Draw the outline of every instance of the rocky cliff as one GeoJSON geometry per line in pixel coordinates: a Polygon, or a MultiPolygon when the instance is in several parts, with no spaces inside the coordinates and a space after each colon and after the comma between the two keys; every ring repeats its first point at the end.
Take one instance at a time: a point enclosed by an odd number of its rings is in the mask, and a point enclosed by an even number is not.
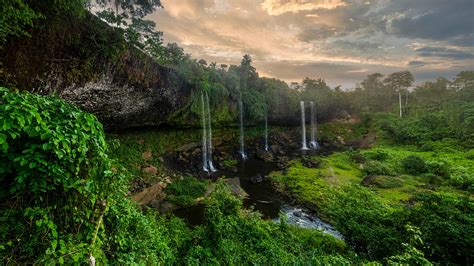
{"type": "Polygon", "coordinates": [[[170,123],[170,116],[187,106],[192,88],[176,71],[158,64],[139,50],[126,44],[120,29],[114,29],[90,14],[73,22],[67,18],[58,17],[39,28],[32,29],[30,38],[17,38],[9,41],[3,50],[0,50],[0,85],[8,86],[41,94],[54,94],[80,106],[83,110],[96,114],[106,128],[116,130],[133,127],[158,125],[170,123]]]}

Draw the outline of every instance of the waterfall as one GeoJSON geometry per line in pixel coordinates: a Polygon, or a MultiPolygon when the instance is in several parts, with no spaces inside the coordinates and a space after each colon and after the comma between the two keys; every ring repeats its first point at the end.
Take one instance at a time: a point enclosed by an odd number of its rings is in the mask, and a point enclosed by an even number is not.
{"type": "Polygon", "coordinates": [[[206,92],[204,98],[204,93],[201,94],[202,116],[202,124],[203,128],[202,137],[202,160],[203,170],[207,172],[215,172],[216,170],[213,165],[212,158],[212,129],[210,111],[209,97],[206,92]]]}
{"type": "Polygon", "coordinates": [[[313,101],[310,102],[311,112],[311,136],[310,147],[313,149],[318,149],[319,147],[319,145],[317,141],[317,122],[316,117],[315,106],[313,101]]]}
{"type": "Polygon", "coordinates": [[[212,172],[216,172],[216,170],[214,166],[213,167],[212,154],[212,127],[211,123],[210,106],[208,94],[206,92],[207,115],[207,120],[208,118],[207,124],[208,128],[207,133],[207,139],[208,137],[207,144],[207,151],[208,169],[212,172]]]}
{"type": "Polygon", "coordinates": [[[240,149],[239,153],[241,154],[242,159],[246,159],[247,157],[246,152],[245,154],[244,137],[243,119],[243,105],[242,100],[239,100],[240,118],[240,149]]]}
{"type": "Polygon", "coordinates": [[[202,116],[202,124],[203,128],[202,131],[202,160],[203,170],[207,172],[209,171],[208,167],[208,163],[207,156],[208,155],[207,148],[207,133],[206,118],[207,120],[206,111],[204,97],[204,93],[201,93],[202,116]]]}
{"type": "Polygon", "coordinates": [[[306,142],[306,138],[305,117],[305,103],[304,101],[300,101],[301,113],[302,133],[302,149],[304,150],[308,150],[306,142]]]}
{"type": "Polygon", "coordinates": [[[265,117],[265,151],[269,151],[268,138],[268,113],[265,117]]]}

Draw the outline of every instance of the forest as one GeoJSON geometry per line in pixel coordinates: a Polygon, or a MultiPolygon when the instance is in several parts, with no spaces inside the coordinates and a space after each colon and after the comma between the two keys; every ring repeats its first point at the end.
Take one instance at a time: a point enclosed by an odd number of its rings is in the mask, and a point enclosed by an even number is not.
{"type": "Polygon", "coordinates": [[[193,57],[176,43],[164,43],[163,34],[147,16],[167,6],[160,1],[104,0],[3,0],[0,9],[0,256],[4,265],[33,264],[250,265],[401,265],[471,265],[474,260],[474,69],[461,71],[452,79],[440,77],[430,81],[417,82],[413,73],[407,70],[384,74],[369,74],[352,88],[330,87],[323,77],[314,76],[292,83],[260,75],[250,54],[243,54],[239,65],[220,64],[193,57]]]}

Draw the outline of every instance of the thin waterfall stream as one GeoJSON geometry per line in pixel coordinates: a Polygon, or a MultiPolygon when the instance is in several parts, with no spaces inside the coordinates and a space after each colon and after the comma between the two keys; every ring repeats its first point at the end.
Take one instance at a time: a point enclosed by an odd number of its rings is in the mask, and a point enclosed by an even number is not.
{"type": "Polygon", "coordinates": [[[213,164],[212,155],[213,148],[212,147],[212,127],[210,111],[210,105],[209,98],[207,92],[206,93],[206,97],[207,113],[207,117],[208,121],[207,124],[208,128],[207,133],[208,134],[207,137],[208,137],[207,144],[208,145],[207,149],[208,157],[207,155],[208,164],[208,168],[211,172],[215,172],[216,170],[213,164]]]}
{"type": "Polygon", "coordinates": [[[207,172],[217,172],[213,164],[212,157],[212,129],[210,111],[210,107],[209,98],[207,93],[201,93],[202,117],[202,128],[203,126],[202,134],[202,160],[203,170],[207,172]]]}
{"type": "Polygon", "coordinates": [[[244,124],[243,111],[243,104],[241,99],[239,102],[240,120],[240,150],[239,152],[243,160],[247,158],[247,156],[245,152],[244,133],[244,127],[243,129],[244,124]]]}
{"type": "Polygon", "coordinates": [[[301,115],[301,125],[302,143],[302,150],[308,150],[306,139],[306,129],[305,112],[305,103],[304,101],[300,101],[301,115]]]}
{"type": "Polygon", "coordinates": [[[208,137],[207,133],[207,129],[206,120],[207,120],[205,104],[204,97],[204,93],[201,93],[201,103],[202,111],[201,115],[202,119],[202,169],[207,172],[209,171],[208,167],[208,163],[207,156],[208,155],[207,150],[207,137],[208,137]]]}

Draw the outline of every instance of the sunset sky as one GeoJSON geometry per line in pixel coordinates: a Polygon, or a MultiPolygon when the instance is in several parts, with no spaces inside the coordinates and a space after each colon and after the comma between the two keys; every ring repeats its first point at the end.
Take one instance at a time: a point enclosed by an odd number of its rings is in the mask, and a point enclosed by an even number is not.
{"type": "Polygon", "coordinates": [[[165,42],[176,42],[195,58],[213,62],[229,64],[239,64],[243,54],[247,53],[253,56],[254,64],[261,76],[272,76],[289,82],[300,81],[305,77],[323,78],[332,86],[352,87],[369,74],[376,72],[386,74],[401,70],[409,70],[413,72],[418,82],[442,76],[450,78],[462,70],[474,70],[474,0],[305,0],[162,0],[164,7],[148,17],[156,22],[158,30],[163,31],[165,42]]]}

